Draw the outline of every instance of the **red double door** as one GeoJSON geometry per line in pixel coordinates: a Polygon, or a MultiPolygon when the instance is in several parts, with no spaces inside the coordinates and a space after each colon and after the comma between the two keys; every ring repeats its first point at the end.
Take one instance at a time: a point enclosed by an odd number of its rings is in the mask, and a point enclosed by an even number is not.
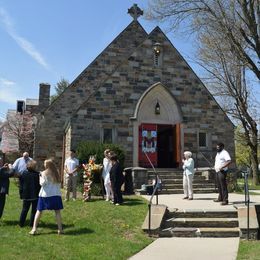
{"type": "Polygon", "coordinates": [[[139,127],[139,153],[138,157],[139,161],[139,166],[151,168],[150,161],[156,168],[175,168],[179,167],[181,159],[180,154],[180,129],[179,125],[171,125],[149,124],[141,124],[139,127]]]}

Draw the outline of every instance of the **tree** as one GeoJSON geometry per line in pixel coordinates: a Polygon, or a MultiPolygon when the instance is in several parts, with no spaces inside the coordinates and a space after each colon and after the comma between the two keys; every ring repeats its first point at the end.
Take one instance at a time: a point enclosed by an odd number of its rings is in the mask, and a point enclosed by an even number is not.
{"type": "Polygon", "coordinates": [[[259,8],[258,1],[220,0],[213,1],[199,0],[195,1],[187,0],[168,0],[164,1],[158,0],[153,0],[150,6],[149,18],[171,21],[170,28],[175,28],[181,24],[187,25],[192,32],[196,32],[198,47],[199,64],[207,71],[207,77],[206,81],[212,92],[215,97],[220,97],[225,111],[232,116],[235,121],[239,121],[243,127],[243,131],[246,143],[250,150],[250,160],[253,172],[253,180],[255,184],[259,183],[258,174],[258,157],[257,159],[258,133],[256,119],[253,107],[253,102],[249,87],[250,79],[248,71],[253,72],[256,77],[260,80],[259,68],[257,62],[260,56],[260,51],[259,30],[257,33],[257,28],[256,15],[259,8]]]}
{"type": "Polygon", "coordinates": [[[245,137],[242,126],[238,126],[235,131],[236,155],[236,162],[239,167],[250,167],[251,163],[250,162],[250,150],[245,139],[245,137]]]}
{"type": "MultiPolygon", "coordinates": [[[[204,67],[207,72],[208,78],[205,80],[214,96],[221,98],[221,102],[226,113],[230,115],[236,123],[242,124],[243,130],[244,140],[250,151],[251,158],[250,159],[253,175],[253,181],[256,185],[259,183],[258,170],[258,141],[257,114],[255,108],[256,103],[253,99],[253,95],[251,94],[250,81],[245,66],[241,65],[241,61],[236,58],[235,51],[237,50],[227,48],[227,39],[223,38],[224,36],[221,30],[216,30],[212,35],[211,31],[204,30],[199,36],[200,44],[198,48],[199,59],[198,59],[202,67],[204,67]]],[[[243,47],[243,38],[239,44],[243,47]]]]}
{"type": "Polygon", "coordinates": [[[4,153],[8,152],[15,151],[17,145],[18,143],[18,151],[21,152],[27,151],[31,154],[33,153],[34,137],[34,132],[36,124],[36,117],[32,116],[32,115],[29,111],[25,111],[23,114],[17,113],[14,111],[15,112],[8,115],[7,114],[7,119],[4,124],[4,135],[2,149],[4,153]]]}
{"type": "Polygon", "coordinates": [[[56,94],[52,95],[51,98],[51,103],[53,103],[63,92],[69,85],[69,81],[65,80],[67,79],[61,78],[61,80],[56,84],[55,88],[56,94]]]}
{"type": "MultiPolygon", "coordinates": [[[[175,0],[150,0],[146,17],[149,19],[154,19],[160,21],[169,21],[169,29],[175,29],[182,25],[183,27],[187,26],[192,32],[196,32],[198,35],[206,29],[221,29],[221,31],[228,43],[227,48],[234,50],[236,59],[240,61],[241,65],[246,66],[260,81],[260,68],[259,64],[260,56],[260,4],[259,0],[175,0]],[[240,39],[242,39],[242,46],[240,39]]],[[[211,30],[213,34],[215,30],[211,30]]]]}

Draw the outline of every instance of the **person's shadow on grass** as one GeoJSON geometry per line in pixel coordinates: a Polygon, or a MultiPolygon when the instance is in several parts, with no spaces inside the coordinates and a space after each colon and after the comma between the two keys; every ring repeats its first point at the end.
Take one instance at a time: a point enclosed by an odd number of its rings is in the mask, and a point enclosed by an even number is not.
{"type": "Polygon", "coordinates": [[[141,200],[137,199],[131,199],[125,198],[123,203],[122,206],[135,206],[143,204],[145,204],[145,202],[141,200]]]}

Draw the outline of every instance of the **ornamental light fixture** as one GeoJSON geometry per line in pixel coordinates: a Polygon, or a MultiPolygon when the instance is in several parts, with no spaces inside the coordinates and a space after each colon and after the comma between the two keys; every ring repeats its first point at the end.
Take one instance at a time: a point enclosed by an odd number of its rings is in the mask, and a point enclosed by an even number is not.
{"type": "Polygon", "coordinates": [[[154,45],[154,48],[153,49],[155,54],[159,56],[162,50],[162,45],[158,42],[157,41],[154,45]]]}
{"type": "Polygon", "coordinates": [[[155,106],[155,114],[159,115],[160,113],[160,105],[158,101],[157,102],[155,106]]]}

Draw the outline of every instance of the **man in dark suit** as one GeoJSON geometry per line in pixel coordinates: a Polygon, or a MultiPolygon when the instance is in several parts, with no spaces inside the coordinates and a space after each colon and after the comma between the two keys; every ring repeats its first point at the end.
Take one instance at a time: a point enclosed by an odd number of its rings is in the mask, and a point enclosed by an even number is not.
{"type": "Polygon", "coordinates": [[[9,177],[11,177],[14,175],[14,171],[9,168],[8,164],[3,164],[3,160],[4,159],[0,158],[0,219],[2,216],[5,204],[6,198],[6,194],[8,194],[9,188],[9,177]]]}
{"type": "Polygon", "coordinates": [[[123,199],[121,189],[121,187],[124,181],[124,178],[121,167],[116,154],[112,153],[110,158],[112,165],[111,169],[110,170],[110,175],[111,185],[114,197],[114,203],[115,205],[119,205],[123,203],[123,199]]]}

